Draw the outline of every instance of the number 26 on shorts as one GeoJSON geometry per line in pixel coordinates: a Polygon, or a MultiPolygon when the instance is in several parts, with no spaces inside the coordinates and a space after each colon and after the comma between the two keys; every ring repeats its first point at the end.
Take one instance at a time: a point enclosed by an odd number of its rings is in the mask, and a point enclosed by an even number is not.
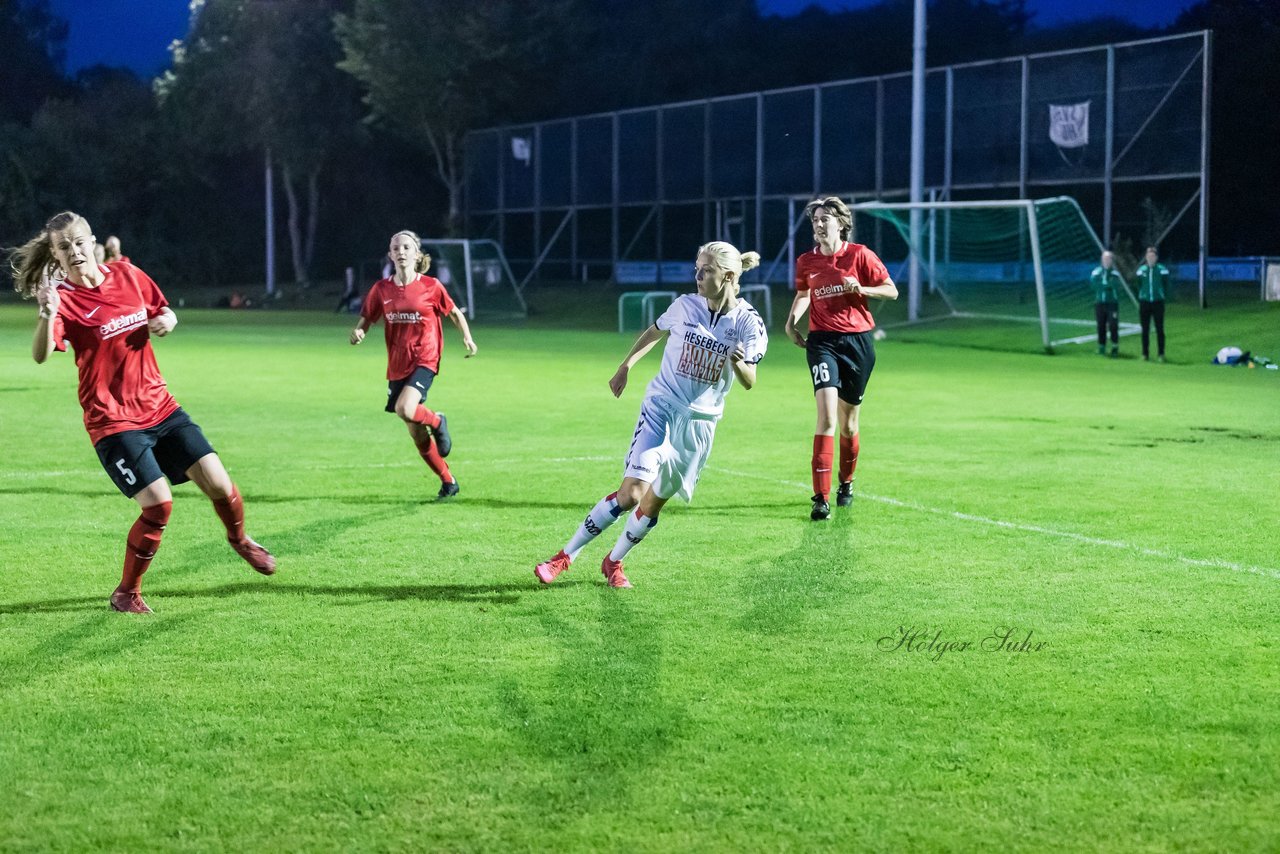
{"type": "Polygon", "coordinates": [[[815,386],[822,382],[828,382],[830,378],[828,367],[826,363],[820,363],[811,366],[811,371],[813,375],[813,381],[815,386]]]}

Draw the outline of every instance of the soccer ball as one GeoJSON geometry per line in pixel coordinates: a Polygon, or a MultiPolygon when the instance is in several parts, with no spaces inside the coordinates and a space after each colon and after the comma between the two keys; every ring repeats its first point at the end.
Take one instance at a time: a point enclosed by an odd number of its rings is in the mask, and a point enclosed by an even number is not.
{"type": "Polygon", "coordinates": [[[881,328],[876,328],[873,332],[873,340],[877,341],[881,341],[886,338],[886,334],[881,328]]]}

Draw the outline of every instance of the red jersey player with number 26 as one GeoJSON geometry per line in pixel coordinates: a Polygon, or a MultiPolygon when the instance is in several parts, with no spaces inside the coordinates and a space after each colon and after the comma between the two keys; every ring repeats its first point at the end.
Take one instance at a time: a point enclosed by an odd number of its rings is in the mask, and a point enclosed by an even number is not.
{"type": "Polygon", "coordinates": [[[789,339],[806,350],[815,396],[817,416],[811,461],[813,488],[811,519],[816,521],[828,519],[834,437],[837,422],[840,430],[840,466],[837,505],[845,508],[853,502],[852,484],[859,450],[859,411],[875,360],[872,332],[875,324],[867,299],[897,299],[898,292],[882,261],[868,247],[848,242],[852,229],[852,212],[839,197],[816,198],[804,209],[813,229],[815,247],[796,259],[796,294],[784,328],[789,339]],[[809,313],[809,334],[807,340],[796,328],[807,309],[809,313]]]}
{"type": "Polygon", "coordinates": [[[273,555],[245,534],[241,495],[202,432],[170,394],[159,371],[150,342],[151,335],[162,337],[172,331],[178,321],[160,290],[146,274],[126,261],[100,265],[94,258],[95,241],[87,220],[68,210],[51,218],[40,233],[10,254],[16,289],[25,297],[37,296],[39,311],[33,342],[33,358],[39,363],[71,344],[79,373],[79,399],[84,412],[84,422],[102,464],[120,492],[138,502],[142,513],[129,532],[121,583],[109,598],[113,610],[130,613],[150,613],[140,594],[141,579],[155,555],[172,509],[171,485],[192,480],[208,496],[225,527],[231,547],[257,571],[268,576],[276,571],[273,555]]]}
{"type": "Polygon", "coordinates": [[[384,411],[396,413],[405,423],[421,457],[442,481],[437,499],[446,499],[458,494],[459,486],[444,459],[451,451],[451,441],[446,417],[425,407],[427,394],[439,370],[442,347],[441,317],[447,316],[461,333],[468,358],[477,352],[466,318],[437,279],[424,275],[432,259],[421,251],[421,242],[415,232],[399,231],[391,237],[388,256],[396,268],[392,275],[375,283],[364,300],[360,319],[350,335],[350,343],[355,346],[364,340],[366,331],[380,319],[384,321],[388,363],[387,371],[388,395],[384,411]]]}

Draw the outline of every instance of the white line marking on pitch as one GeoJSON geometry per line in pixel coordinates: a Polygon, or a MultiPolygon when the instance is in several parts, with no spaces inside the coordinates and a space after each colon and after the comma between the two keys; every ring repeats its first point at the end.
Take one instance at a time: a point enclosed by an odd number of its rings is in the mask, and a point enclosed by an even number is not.
{"type": "MultiPolygon", "coordinates": [[[[857,497],[909,510],[1001,528],[1073,540],[1085,544],[1136,552],[1147,556],[1174,561],[1189,565],[1231,570],[1280,579],[1280,570],[1221,560],[1196,558],[1136,545],[1122,541],[1097,538],[1068,531],[1057,530],[1036,525],[1012,522],[977,515],[931,507],[888,497],[859,492],[857,497]]],[[[735,476],[765,480],[787,486],[808,490],[812,484],[781,481],[769,476],[727,469],[716,466],[707,467],[735,476]]]]}
{"type": "MultiPolygon", "coordinates": [[[[1035,525],[1012,522],[960,512],[930,507],[889,497],[860,492],[857,497],[905,509],[1001,528],[1073,540],[1084,544],[1134,552],[1156,558],[1174,561],[1188,565],[1222,569],[1280,579],[1280,570],[1214,559],[1195,558],[1136,545],[1122,541],[1097,538],[1069,531],[1062,531],[1035,525]]],[[[717,466],[707,466],[713,470],[736,476],[768,481],[790,487],[807,490],[811,484],[782,481],[770,476],[728,469],[717,466]]],[[[394,468],[415,466],[412,461],[399,463],[340,463],[309,466],[310,469],[369,468],[394,468]]],[[[13,478],[19,477],[84,475],[85,470],[32,472],[14,471],[0,473],[0,477],[13,478]]],[[[542,462],[557,463],[590,462],[607,462],[616,459],[611,456],[574,456],[576,457],[543,458],[542,462]]],[[[513,459],[487,459],[471,462],[495,465],[507,465],[528,461],[513,459]]]]}
{"type": "MultiPolygon", "coordinates": [[[[401,462],[387,463],[367,463],[363,462],[314,464],[307,466],[306,470],[388,468],[416,468],[421,466],[420,462],[406,460],[401,462]]],[[[26,479],[38,477],[92,476],[95,469],[87,466],[83,469],[70,470],[36,471],[13,470],[0,473],[0,479],[26,479]]],[[[617,456],[575,456],[573,457],[541,458],[540,462],[555,463],[602,462],[616,462],[617,456]]],[[[516,458],[498,459],[490,458],[478,460],[467,460],[467,466],[528,464],[528,458],[516,458]]]]}

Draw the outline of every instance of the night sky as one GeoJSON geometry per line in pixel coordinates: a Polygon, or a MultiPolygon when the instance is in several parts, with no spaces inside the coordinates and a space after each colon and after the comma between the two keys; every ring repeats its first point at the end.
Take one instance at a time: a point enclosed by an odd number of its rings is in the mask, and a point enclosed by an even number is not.
{"type": "MultiPolygon", "coordinates": [[[[188,0],[49,0],[53,11],[70,22],[70,31],[67,46],[67,70],[73,73],[84,67],[99,64],[127,66],[146,78],[153,76],[168,65],[168,45],[185,34],[188,18],[188,0]]],[[[1045,26],[1104,15],[1126,17],[1143,27],[1169,25],[1194,0],[1029,0],[1028,7],[1035,12],[1034,22],[1045,26]]],[[[812,0],[760,0],[766,13],[792,14],[811,4],[812,0]]],[[[823,0],[818,4],[834,10],[869,5],[875,0],[823,0]]]]}

